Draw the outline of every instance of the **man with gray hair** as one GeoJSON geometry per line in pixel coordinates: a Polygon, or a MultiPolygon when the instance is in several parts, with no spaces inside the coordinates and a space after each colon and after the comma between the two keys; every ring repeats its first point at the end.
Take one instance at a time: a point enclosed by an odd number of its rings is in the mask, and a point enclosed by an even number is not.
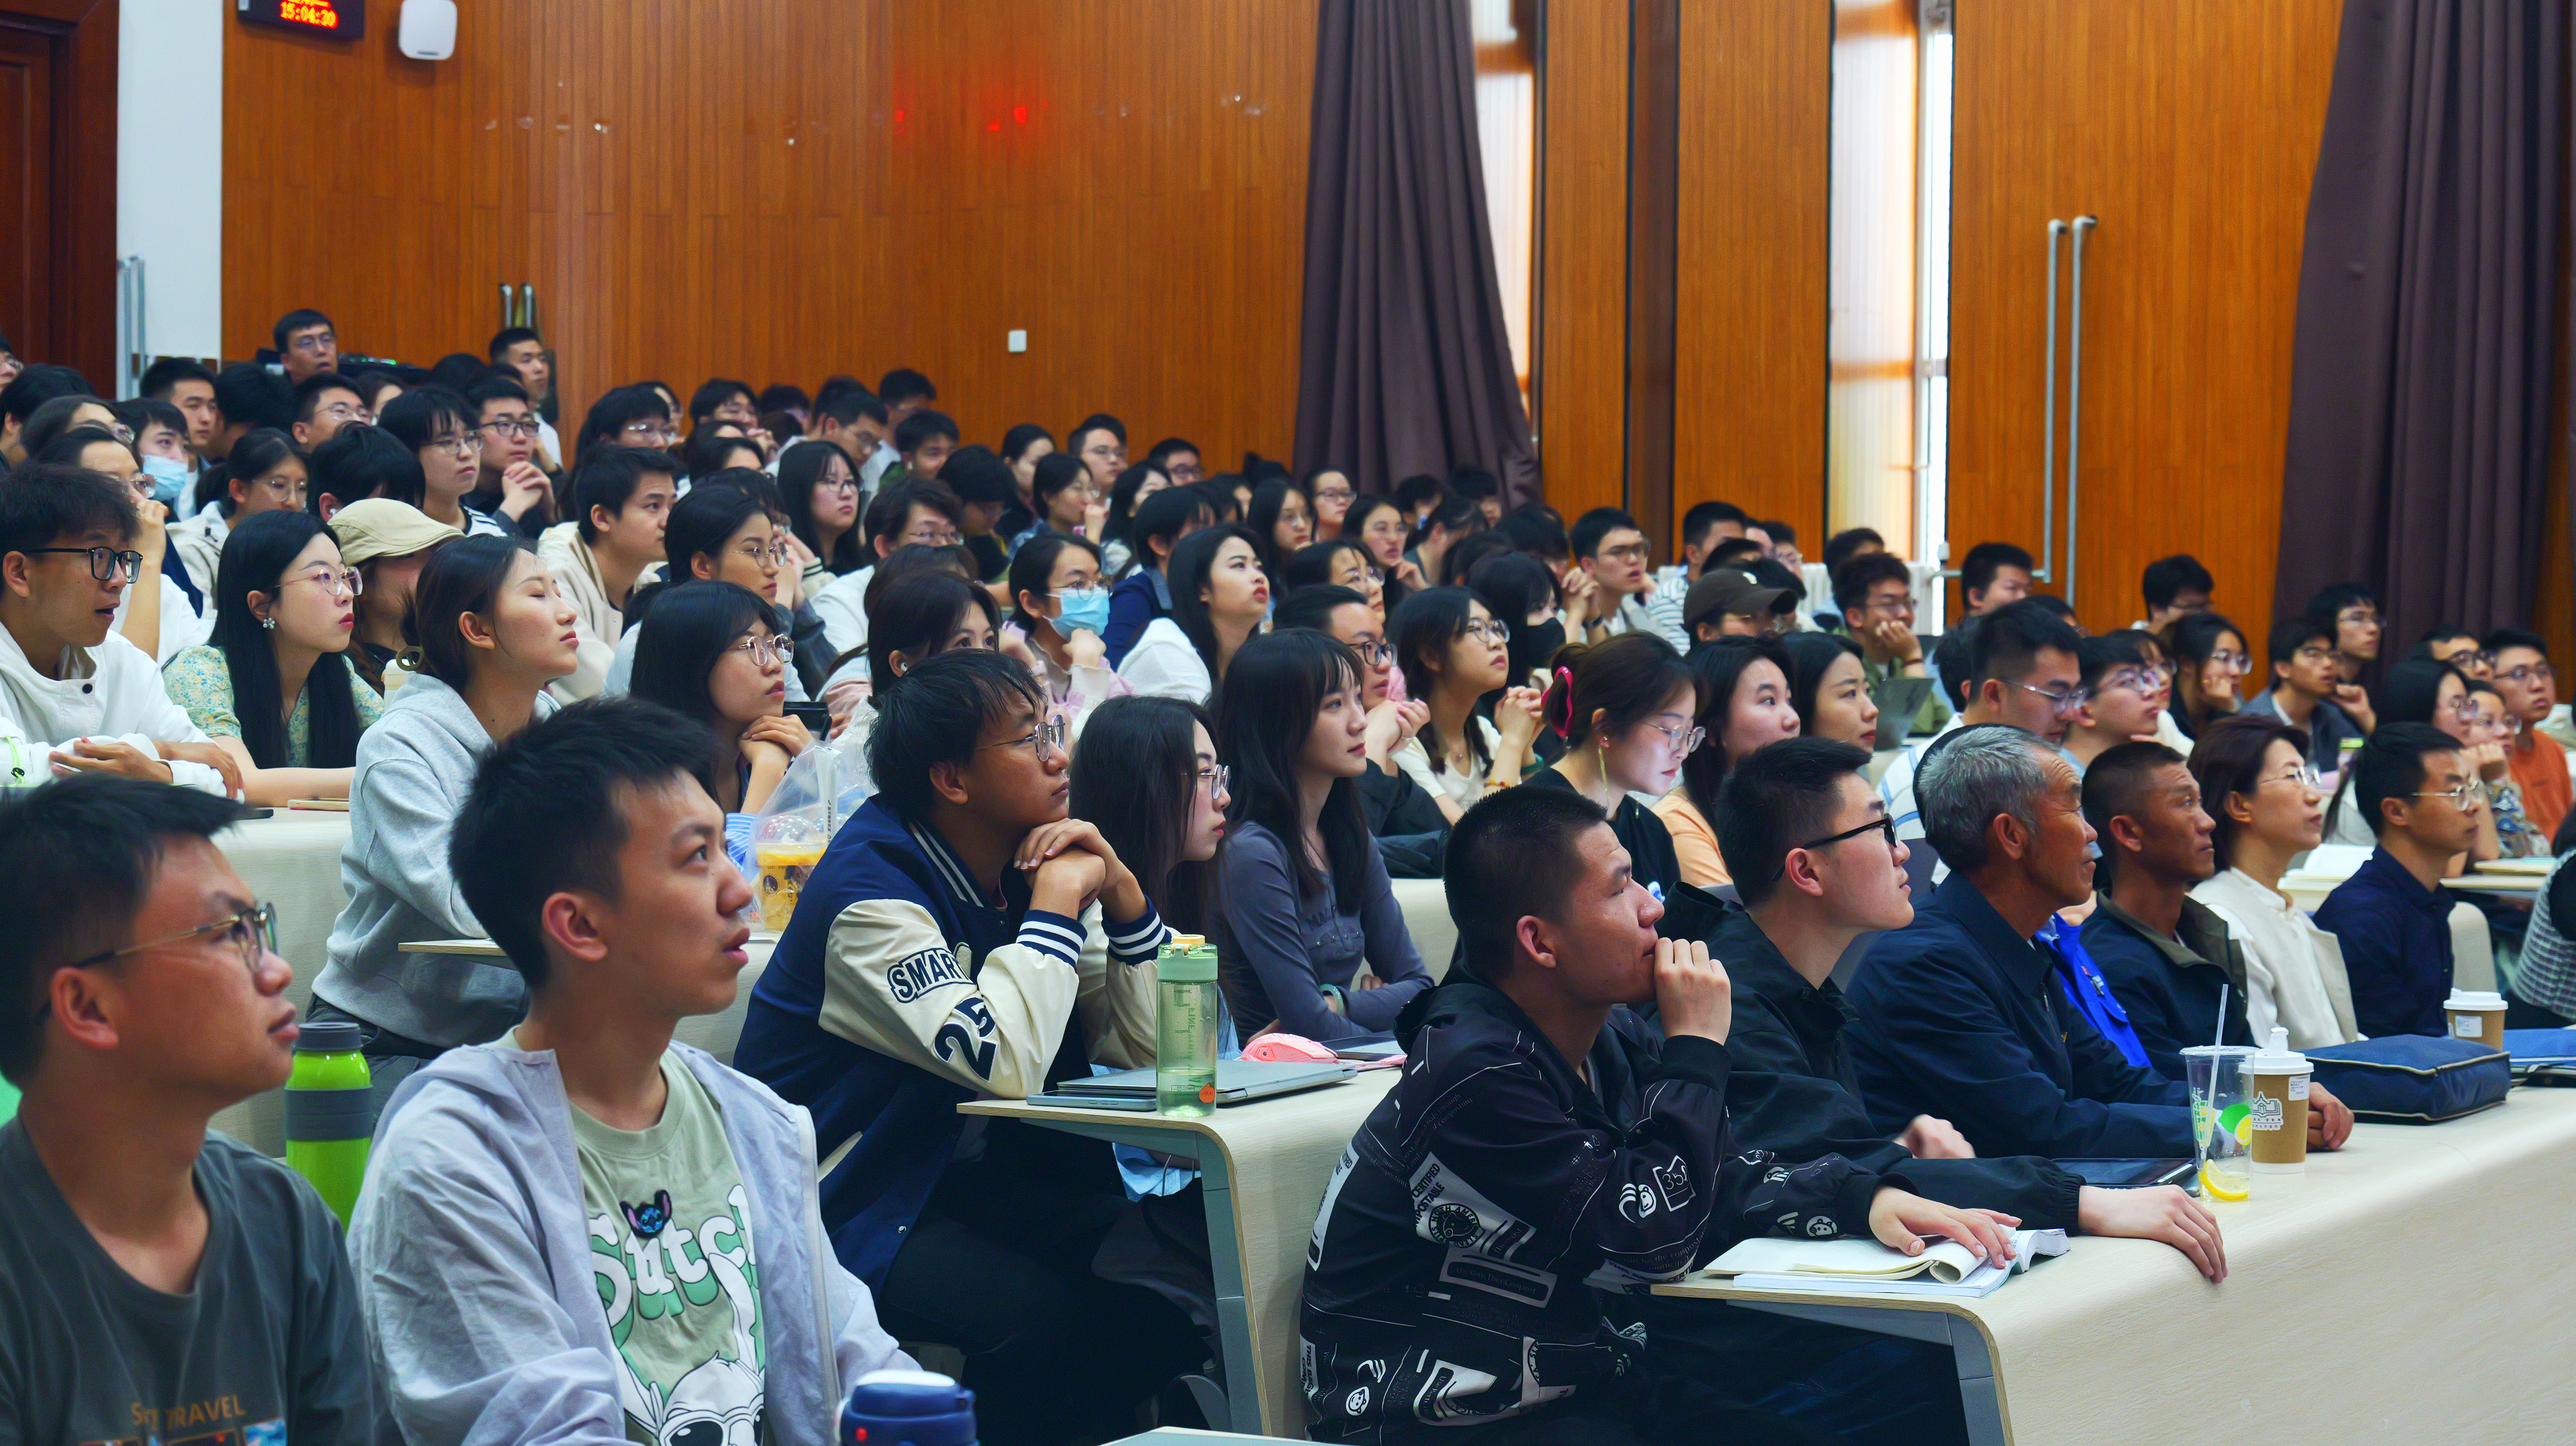
{"type": "Polygon", "coordinates": [[[1851,993],[1853,1060],[1872,1119],[1891,1136],[1921,1113],[1948,1119],[1981,1155],[2180,1158],[2195,1153],[2187,1087],[2129,1062],[2058,990],[2054,914],[2092,898],[2095,832],[2083,817],[2077,772],[2053,746],[2013,726],[1968,726],[1942,738],[1924,754],[1915,783],[1925,835],[1953,871],[1904,929],[1879,937],[1851,993]]]}

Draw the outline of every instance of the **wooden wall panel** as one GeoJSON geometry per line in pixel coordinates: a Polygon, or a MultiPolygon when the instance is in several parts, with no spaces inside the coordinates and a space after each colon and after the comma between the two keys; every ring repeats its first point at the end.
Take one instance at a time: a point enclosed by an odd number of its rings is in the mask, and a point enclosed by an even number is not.
{"type": "Polygon", "coordinates": [[[2140,570],[2154,557],[2190,551],[2217,575],[2217,604],[2244,627],[2257,652],[2270,615],[2297,289],[2308,193],[2331,82],[2341,0],[2286,0],[2273,6],[2198,0],[2142,7],[2123,0],[1962,0],[1958,5],[1949,530],[1954,559],[1983,538],[2038,545],[2041,523],[2040,463],[2045,222],[2051,217],[2099,216],[2087,253],[2077,611],[2091,628],[2121,627],[2141,615],[2140,570]]]}
{"type": "Polygon", "coordinates": [[[1545,14],[1537,413],[1534,419],[1547,501],[1571,520],[1590,508],[1624,504],[1629,73],[1628,0],[1547,0],[1545,14]]]}
{"type": "Polygon", "coordinates": [[[857,0],[463,0],[458,60],[427,66],[392,54],[389,24],[353,49],[235,28],[227,68],[227,157],[240,215],[292,216],[323,249],[280,247],[278,227],[235,227],[226,240],[226,352],[245,356],[283,309],[313,303],[335,314],[346,346],[421,361],[483,344],[495,324],[499,283],[532,279],[571,411],[613,383],[657,375],[683,393],[709,374],[813,385],[837,369],[870,379],[895,364],[927,371],[971,439],[991,441],[1023,419],[1061,430],[1096,408],[1123,416],[1136,448],[1177,431],[1228,461],[1248,447],[1285,458],[1293,429],[1305,172],[1315,24],[1313,0],[857,0]],[[353,118],[314,138],[313,113],[353,118]],[[1026,354],[1005,351],[1012,328],[1030,332],[1026,354]]]}
{"type": "Polygon", "coordinates": [[[1723,499],[1798,527],[1806,555],[1817,556],[1823,544],[1828,313],[1828,192],[1832,11],[1826,0],[1789,3],[1685,5],[1680,34],[1679,234],[1676,321],[1674,523],[1699,501],[1723,499]]]}

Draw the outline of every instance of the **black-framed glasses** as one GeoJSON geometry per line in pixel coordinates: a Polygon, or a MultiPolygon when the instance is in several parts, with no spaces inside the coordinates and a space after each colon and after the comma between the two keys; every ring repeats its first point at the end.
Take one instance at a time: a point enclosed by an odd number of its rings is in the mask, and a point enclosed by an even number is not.
{"type": "Polygon", "coordinates": [[[1510,629],[1507,623],[1498,619],[1471,619],[1462,625],[1463,635],[1478,637],[1496,644],[1507,643],[1510,636],[1510,629]]]}
{"type": "Polygon", "coordinates": [[[83,548],[47,547],[26,549],[29,553],[84,555],[88,558],[91,574],[96,581],[133,583],[139,576],[144,556],[138,551],[113,549],[102,547],[83,548]]]}
{"type": "Polygon", "coordinates": [[[1874,831],[1881,833],[1892,856],[1899,846],[1896,819],[1891,815],[1885,815],[1836,834],[1797,845],[1797,849],[1812,851],[1868,834],[1874,831]]]}
{"type": "Polygon", "coordinates": [[[511,437],[528,438],[540,435],[540,422],[534,417],[519,418],[503,417],[485,421],[478,424],[477,430],[491,432],[497,437],[511,437]]]}
{"type": "Polygon", "coordinates": [[[1382,640],[1348,644],[1364,664],[1372,667],[1385,666],[1392,657],[1392,649],[1382,640]]]}
{"type": "MultiPolygon", "coordinates": [[[[92,968],[138,953],[219,932],[237,950],[247,972],[255,978],[266,956],[278,952],[275,905],[262,901],[218,919],[169,936],[92,955],[72,962],[70,968],[92,968]]],[[[50,999],[35,1010],[34,1019],[40,1024],[50,1013],[50,999]]]]}

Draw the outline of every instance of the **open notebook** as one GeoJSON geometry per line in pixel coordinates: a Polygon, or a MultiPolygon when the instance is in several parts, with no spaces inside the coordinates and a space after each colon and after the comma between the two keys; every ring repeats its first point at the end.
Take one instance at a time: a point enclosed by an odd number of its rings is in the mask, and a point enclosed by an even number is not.
{"type": "Polygon", "coordinates": [[[1984,1296],[2037,1259],[2065,1253],[2069,1246],[2064,1230],[2021,1230],[2013,1233],[2014,1259],[2003,1265],[1979,1261],[1965,1246],[1945,1240],[1930,1244],[1921,1255],[1909,1257],[1870,1238],[1812,1241],[1763,1237],[1740,1242],[1707,1267],[1704,1274],[1731,1278],[1741,1288],[1849,1293],[1854,1291],[1967,1296],[1984,1296]]]}

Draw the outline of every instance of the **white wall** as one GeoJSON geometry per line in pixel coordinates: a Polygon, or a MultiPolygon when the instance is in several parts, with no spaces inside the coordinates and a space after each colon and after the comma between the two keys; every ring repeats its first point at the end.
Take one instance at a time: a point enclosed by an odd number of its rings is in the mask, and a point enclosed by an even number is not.
{"type": "Polygon", "coordinates": [[[144,351],[151,354],[212,357],[220,355],[222,185],[223,46],[233,6],[223,0],[123,0],[120,19],[118,194],[118,255],[143,257],[146,282],[144,351]]]}

